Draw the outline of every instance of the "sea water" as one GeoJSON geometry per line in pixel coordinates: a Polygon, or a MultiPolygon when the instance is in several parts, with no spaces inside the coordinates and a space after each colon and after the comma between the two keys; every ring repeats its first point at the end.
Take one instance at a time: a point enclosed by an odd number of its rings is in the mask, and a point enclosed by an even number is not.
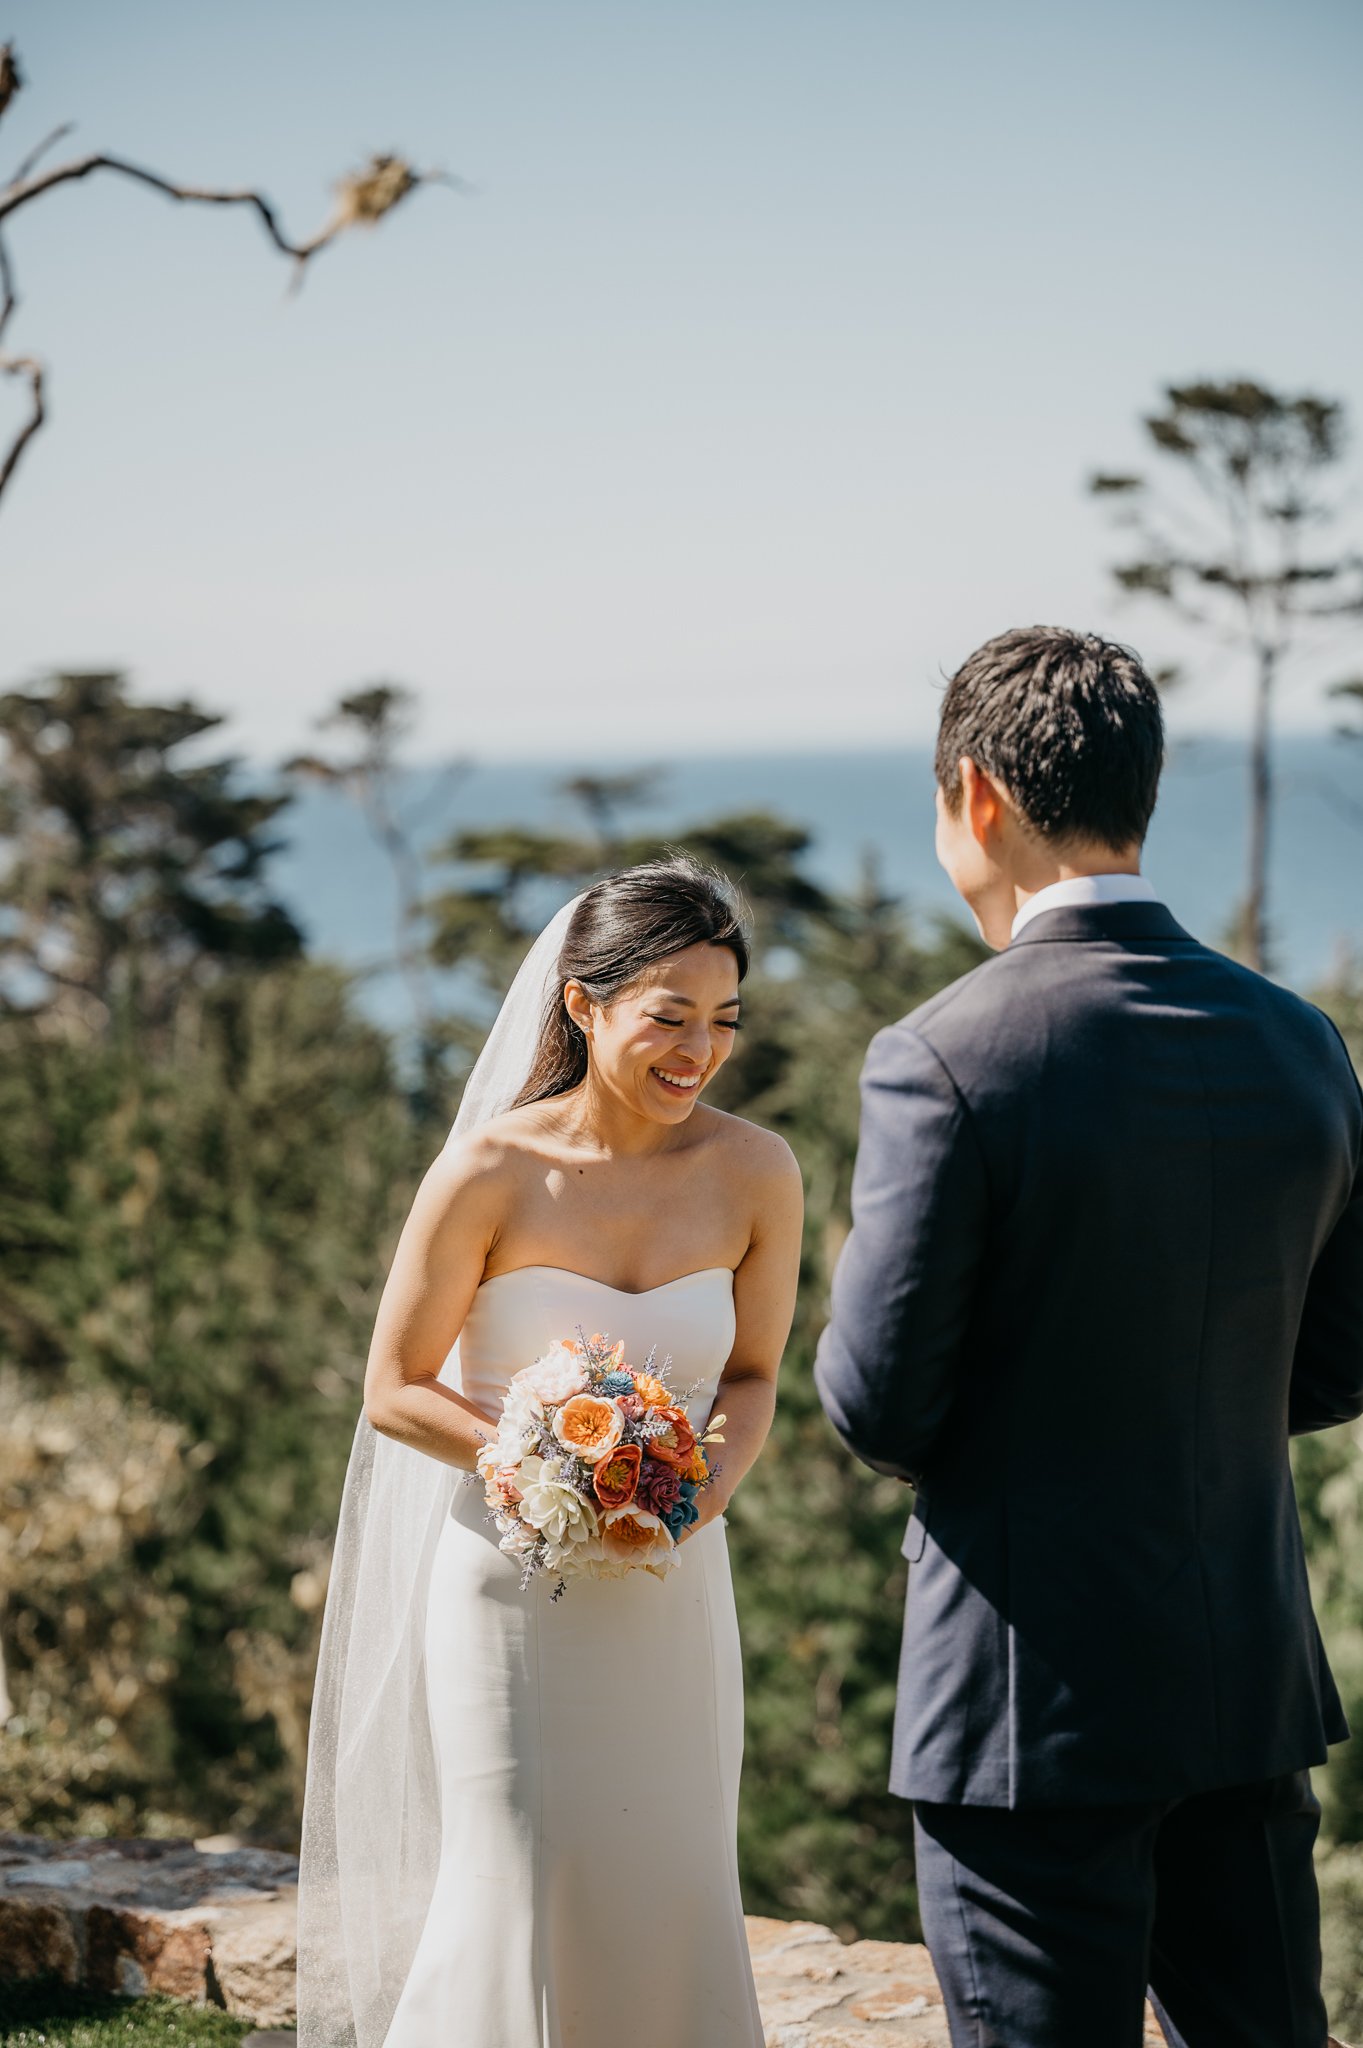
{"type": "MultiPolygon", "coordinates": [[[[810,833],[805,871],[830,890],[851,890],[870,856],[882,882],[918,918],[965,914],[933,857],[933,762],[925,750],[739,755],[640,762],[660,775],[647,802],[621,807],[618,823],[628,832],[684,836],[686,828],[739,812],[768,811],[810,833]]],[[[1363,954],[1363,745],[1340,739],[1293,737],[1278,742],[1269,919],[1276,977],[1305,991],[1318,985],[1350,950],[1363,954]]],[[[278,821],[288,845],[273,864],[273,885],[306,933],[310,950],[363,971],[357,998],[376,1020],[398,1028],[410,1019],[404,988],[392,969],[396,895],[391,871],[356,805],[335,789],[308,787],[278,821]]],[[[1244,888],[1248,810],[1245,748],[1229,740],[1180,741],[1172,747],[1147,848],[1146,871],[1181,923],[1211,944],[1222,945],[1244,888]]],[[[398,809],[417,844],[427,852],[460,831],[498,825],[586,835],[590,826],[559,785],[575,774],[618,772],[584,756],[577,760],[474,763],[462,776],[419,766],[404,772],[398,809]]],[[[448,863],[430,862],[427,886],[433,891],[456,879],[448,863]]],[[[436,984],[450,1000],[458,981],[439,976],[436,984]]]]}

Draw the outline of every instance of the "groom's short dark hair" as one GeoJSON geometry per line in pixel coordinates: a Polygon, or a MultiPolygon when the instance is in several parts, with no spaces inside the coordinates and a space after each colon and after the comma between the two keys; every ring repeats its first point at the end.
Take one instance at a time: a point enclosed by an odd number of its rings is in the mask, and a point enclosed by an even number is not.
{"type": "Polygon", "coordinates": [[[1056,627],[1015,628],[990,640],[969,657],[951,678],[942,704],[936,754],[936,777],[953,817],[961,805],[960,759],[966,756],[1005,787],[1027,824],[1045,838],[1061,841],[1084,838],[1120,849],[1143,841],[1154,809],[1163,756],[1163,720],[1157,689],[1137,656],[1129,649],[1093,635],[1056,627]]]}

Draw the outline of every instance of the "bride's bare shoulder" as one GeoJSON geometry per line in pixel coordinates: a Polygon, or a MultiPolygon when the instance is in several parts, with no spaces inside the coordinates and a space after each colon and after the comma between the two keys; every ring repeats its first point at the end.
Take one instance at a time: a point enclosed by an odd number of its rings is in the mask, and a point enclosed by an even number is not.
{"type": "Polygon", "coordinates": [[[715,1146],[726,1171],[734,1171],[761,1187],[802,1186],[802,1178],[798,1162],[788,1142],[776,1132],[741,1116],[704,1105],[712,1124],[707,1141],[715,1146]]]}
{"type": "Polygon", "coordinates": [[[453,1188],[514,1178],[543,1153],[544,1119],[538,1105],[531,1104],[493,1116],[468,1133],[452,1136],[433,1164],[446,1184],[453,1188]]]}
{"type": "Polygon", "coordinates": [[[486,1250],[496,1241],[507,1215],[517,1206],[533,1172],[534,1152],[522,1111],[511,1111],[450,1139],[429,1164],[414,1199],[408,1228],[437,1246],[452,1241],[482,1244],[486,1250]]]}

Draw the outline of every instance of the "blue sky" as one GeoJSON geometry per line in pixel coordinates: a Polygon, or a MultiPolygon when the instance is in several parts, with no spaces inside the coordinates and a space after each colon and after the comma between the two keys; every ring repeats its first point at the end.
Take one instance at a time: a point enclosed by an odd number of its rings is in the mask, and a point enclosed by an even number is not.
{"type": "MultiPolygon", "coordinates": [[[[327,211],[329,179],[378,146],[462,173],[475,193],[420,192],[373,237],[356,235],[318,261],[300,298],[250,218],[178,208],[112,178],[65,189],[17,220],[9,238],[24,300],[11,340],[49,357],[52,420],[0,512],[0,684],[61,664],[126,665],[142,695],[188,693],[231,716],[234,743],[265,759],[293,749],[341,689],[388,675],[422,693],[424,751],[622,756],[918,742],[932,731],[940,672],[1002,626],[1036,618],[1097,625],[1160,659],[1184,649],[1146,612],[1115,606],[1103,574],[1114,544],[1082,488],[1088,470],[1137,458],[1137,417],[1164,378],[1237,372],[1344,397],[1363,426],[1363,282],[1355,222],[1363,175],[1363,12],[1349,0],[918,5],[918,0],[462,0],[361,9],[344,0],[240,0],[218,9],[137,0],[12,0],[4,18],[31,82],[0,129],[0,166],[69,116],[76,147],[107,146],[188,181],[260,184],[300,235],[327,211]]],[[[1233,662],[1204,654],[1174,723],[1238,729],[1244,688],[1233,662]]],[[[1343,641],[1300,669],[1284,721],[1320,721],[1314,676],[1363,666],[1343,641]]]]}

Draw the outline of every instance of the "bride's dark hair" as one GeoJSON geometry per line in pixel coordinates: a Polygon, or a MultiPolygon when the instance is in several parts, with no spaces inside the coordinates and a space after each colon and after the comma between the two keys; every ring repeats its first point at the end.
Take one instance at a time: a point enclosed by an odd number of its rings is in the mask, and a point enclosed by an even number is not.
{"type": "Polygon", "coordinates": [[[735,956],[741,981],[750,964],[749,930],[741,900],[727,878],[681,851],[607,876],[587,891],[569,923],[559,958],[557,977],[545,1009],[531,1071],[512,1108],[564,1094],[584,1080],[589,1066],[586,1039],[565,1008],[564,987],[569,979],[578,982],[595,1004],[607,1009],[649,967],[697,943],[726,947],[735,956]]]}

